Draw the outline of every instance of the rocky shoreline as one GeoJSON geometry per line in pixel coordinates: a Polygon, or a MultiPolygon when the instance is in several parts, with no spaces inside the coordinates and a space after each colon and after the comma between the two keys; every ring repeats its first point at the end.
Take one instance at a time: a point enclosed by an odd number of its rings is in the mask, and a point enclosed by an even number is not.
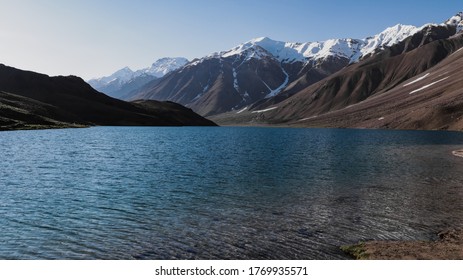
{"type": "Polygon", "coordinates": [[[14,123],[16,124],[6,125],[0,125],[0,131],[7,131],[28,130],[36,130],[51,129],[55,129],[76,128],[86,128],[90,127],[89,125],[77,124],[67,124],[65,123],[53,125],[52,124],[48,125],[42,124],[30,124],[14,123]]]}

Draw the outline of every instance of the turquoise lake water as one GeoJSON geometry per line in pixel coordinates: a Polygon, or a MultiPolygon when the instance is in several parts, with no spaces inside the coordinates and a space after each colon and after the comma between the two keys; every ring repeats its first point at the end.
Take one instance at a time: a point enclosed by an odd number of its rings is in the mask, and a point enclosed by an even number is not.
{"type": "Polygon", "coordinates": [[[0,132],[0,231],[0,259],[347,259],[338,246],[371,239],[394,240],[430,239],[440,230],[463,225],[463,159],[452,156],[451,151],[463,147],[463,133],[445,132],[320,129],[203,127],[167,128],[145,127],[96,127],[85,129],[76,129],[0,132]]]}

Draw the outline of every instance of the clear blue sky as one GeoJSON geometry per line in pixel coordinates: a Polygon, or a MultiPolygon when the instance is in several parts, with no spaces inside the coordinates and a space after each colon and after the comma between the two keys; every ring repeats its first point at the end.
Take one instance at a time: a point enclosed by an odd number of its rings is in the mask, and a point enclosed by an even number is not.
{"type": "Polygon", "coordinates": [[[216,51],[226,50],[253,38],[265,36],[282,41],[303,42],[350,37],[360,39],[380,32],[388,27],[399,23],[420,26],[429,22],[440,23],[463,9],[462,1],[436,0],[409,1],[405,0],[356,0],[352,1],[330,0],[233,0],[166,0],[162,1],[142,0],[0,0],[0,63],[52,75],[77,75],[86,79],[110,74],[126,65],[134,69],[147,67],[156,59],[168,56],[183,56],[191,59],[204,56],[216,51]]]}

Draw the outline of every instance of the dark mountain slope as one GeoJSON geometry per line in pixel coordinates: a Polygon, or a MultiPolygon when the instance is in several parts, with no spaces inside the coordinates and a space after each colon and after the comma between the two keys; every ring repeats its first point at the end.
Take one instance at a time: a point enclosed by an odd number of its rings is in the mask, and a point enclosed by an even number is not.
{"type": "MultiPolygon", "coordinates": [[[[7,104],[7,100],[14,96],[18,96],[25,97],[21,99],[16,98],[15,103],[17,108],[27,107],[33,103],[35,109],[43,112],[44,116],[59,122],[66,123],[74,123],[84,125],[197,125],[194,121],[190,122],[180,123],[173,118],[159,117],[155,111],[109,97],[96,91],[81,79],[73,76],[65,77],[53,77],[28,71],[24,71],[3,65],[0,65],[0,91],[9,93],[10,95],[4,93],[2,105],[7,104]]],[[[181,111],[177,109],[172,115],[178,114],[181,111]]],[[[191,114],[189,109],[184,108],[186,113],[191,114]]],[[[30,115],[33,116],[34,109],[30,115]]]]}
{"type": "Polygon", "coordinates": [[[209,120],[197,114],[192,110],[181,105],[173,102],[167,101],[162,102],[153,100],[137,100],[137,101],[130,102],[137,107],[147,111],[156,116],[162,120],[166,122],[170,122],[177,123],[173,125],[181,126],[185,124],[190,123],[194,124],[194,126],[216,126],[216,124],[209,120]]]}
{"type": "Polygon", "coordinates": [[[0,130],[27,129],[52,128],[73,127],[82,127],[82,125],[66,122],[62,120],[69,119],[68,113],[58,108],[32,99],[25,97],[4,92],[0,92],[0,130]]]}

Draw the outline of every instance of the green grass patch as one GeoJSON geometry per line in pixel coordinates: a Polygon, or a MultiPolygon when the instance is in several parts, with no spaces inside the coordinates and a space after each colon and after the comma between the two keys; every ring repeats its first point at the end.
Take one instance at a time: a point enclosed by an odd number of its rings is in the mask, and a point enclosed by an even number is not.
{"type": "Polygon", "coordinates": [[[365,260],[369,258],[368,254],[366,252],[365,248],[365,244],[361,242],[361,243],[353,245],[345,245],[340,247],[341,250],[347,254],[351,256],[355,259],[360,260],[365,260]]]}

